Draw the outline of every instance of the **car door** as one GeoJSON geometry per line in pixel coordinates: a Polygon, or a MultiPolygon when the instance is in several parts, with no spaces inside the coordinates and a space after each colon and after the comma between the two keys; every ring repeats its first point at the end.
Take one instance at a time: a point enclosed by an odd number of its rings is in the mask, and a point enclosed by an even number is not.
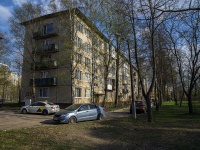
{"type": "Polygon", "coordinates": [[[89,118],[90,120],[94,120],[97,119],[98,112],[97,111],[96,105],[90,104],[89,105],[89,118]]]}
{"type": "Polygon", "coordinates": [[[37,105],[37,107],[35,107],[35,111],[37,111],[34,113],[42,113],[42,112],[45,107],[46,103],[42,102],[38,102],[37,105]]]}
{"type": "Polygon", "coordinates": [[[38,107],[38,103],[36,102],[33,103],[29,106],[28,111],[30,113],[36,113],[38,107]]]}
{"type": "Polygon", "coordinates": [[[86,104],[84,105],[83,105],[78,109],[77,116],[77,120],[80,121],[84,121],[89,120],[89,114],[88,105],[86,104]]]}

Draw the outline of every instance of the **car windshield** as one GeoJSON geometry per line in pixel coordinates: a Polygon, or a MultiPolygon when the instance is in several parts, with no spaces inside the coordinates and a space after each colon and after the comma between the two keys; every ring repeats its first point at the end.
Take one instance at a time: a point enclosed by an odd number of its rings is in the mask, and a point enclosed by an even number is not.
{"type": "Polygon", "coordinates": [[[50,102],[47,103],[50,105],[54,105],[54,103],[50,102]]]}
{"type": "Polygon", "coordinates": [[[74,104],[70,106],[64,109],[71,111],[74,111],[75,110],[81,106],[81,104],[74,104]]]}
{"type": "Polygon", "coordinates": [[[142,101],[135,101],[136,105],[139,105],[143,103],[142,101]]]}

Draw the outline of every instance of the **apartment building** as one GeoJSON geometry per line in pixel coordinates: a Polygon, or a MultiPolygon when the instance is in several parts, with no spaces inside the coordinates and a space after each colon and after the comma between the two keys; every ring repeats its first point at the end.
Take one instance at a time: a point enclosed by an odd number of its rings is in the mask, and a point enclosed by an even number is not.
{"type": "MultiPolygon", "coordinates": [[[[46,100],[56,103],[66,105],[73,103],[84,103],[88,102],[101,103],[105,96],[105,90],[106,92],[106,102],[114,102],[116,91],[115,92],[116,80],[116,54],[114,46],[108,44],[109,41],[92,23],[82,12],[77,9],[72,9],[74,10],[60,12],[39,17],[22,23],[26,30],[25,41],[23,65],[21,89],[21,103],[28,99],[35,101],[46,100]]],[[[130,101],[130,72],[128,63],[124,57],[120,55],[119,84],[118,96],[120,101],[130,101]]],[[[137,74],[134,69],[134,79],[137,83],[137,74]]],[[[137,84],[135,83],[135,89],[137,88],[137,84]]]]}

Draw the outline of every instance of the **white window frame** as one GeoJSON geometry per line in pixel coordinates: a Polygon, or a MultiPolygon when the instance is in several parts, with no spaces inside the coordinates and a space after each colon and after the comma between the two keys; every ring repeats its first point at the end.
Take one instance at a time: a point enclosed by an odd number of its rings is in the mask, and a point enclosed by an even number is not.
{"type": "Polygon", "coordinates": [[[88,53],[90,53],[90,46],[91,45],[87,44],[85,46],[85,51],[88,53]]]}
{"type": "Polygon", "coordinates": [[[86,57],[85,58],[85,65],[86,67],[90,67],[90,59],[86,57]]]}
{"type": "Polygon", "coordinates": [[[43,88],[39,88],[39,98],[49,98],[49,88],[47,87],[41,87],[43,88]],[[47,92],[46,95],[45,97],[44,95],[45,93],[43,92],[47,92]],[[48,91],[43,91],[46,90],[48,91]]]}
{"type": "Polygon", "coordinates": [[[49,76],[49,72],[47,71],[41,71],[41,78],[48,78],[49,76]]]}
{"type": "Polygon", "coordinates": [[[79,22],[77,22],[76,26],[78,31],[81,31],[79,32],[83,33],[83,25],[79,22]]]}
{"type": "Polygon", "coordinates": [[[82,80],[82,72],[81,71],[77,69],[75,72],[75,78],[78,80],[82,80]]]}
{"type": "Polygon", "coordinates": [[[82,88],[75,88],[75,97],[77,98],[81,98],[82,96],[82,88]]]}
{"type": "Polygon", "coordinates": [[[76,41],[76,46],[80,48],[82,47],[82,39],[77,36],[76,41]]]}
{"type": "Polygon", "coordinates": [[[77,63],[81,64],[82,62],[82,55],[78,53],[77,52],[76,59],[77,63]]]}
{"type": "Polygon", "coordinates": [[[91,94],[91,93],[90,89],[87,89],[86,87],[85,92],[85,98],[90,98],[91,94]]]}
{"type": "Polygon", "coordinates": [[[90,74],[89,73],[85,73],[85,82],[90,82],[90,74]]]}

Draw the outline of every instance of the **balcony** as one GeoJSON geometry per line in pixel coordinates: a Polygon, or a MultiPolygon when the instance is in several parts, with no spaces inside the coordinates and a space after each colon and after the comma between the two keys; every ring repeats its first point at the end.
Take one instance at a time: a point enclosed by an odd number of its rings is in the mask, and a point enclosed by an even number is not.
{"type": "Polygon", "coordinates": [[[108,84],[107,86],[107,90],[112,90],[112,85],[108,84]]]}
{"type": "MultiPolygon", "coordinates": [[[[57,61],[53,60],[51,60],[47,61],[35,62],[35,70],[46,69],[56,69],[57,67],[57,61]]],[[[32,63],[31,68],[32,70],[34,67],[34,63],[32,63]]]]}
{"type": "Polygon", "coordinates": [[[52,37],[58,36],[58,28],[53,28],[52,31],[48,32],[43,33],[45,32],[42,30],[38,31],[33,33],[33,39],[38,40],[52,37]]]}
{"type": "MultiPolygon", "coordinates": [[[[55,78],[36,78],[35,81],[35,85],[36,87],[43,86],[56,86],[57,84],[57,79],[55,78]]],[[[30,79],[30,86],[33,86],[33,79],[30,79]]]]}
{"type": "Polygon", "coordinates": [[[38,54],[52,53],[54,53],[59,51],[58,45],[56,44],[51,44],[47,46],[42,46],[38,47],[36,51],[35,50],[31,53],[35,54],[33,53],[38,54]]]}

